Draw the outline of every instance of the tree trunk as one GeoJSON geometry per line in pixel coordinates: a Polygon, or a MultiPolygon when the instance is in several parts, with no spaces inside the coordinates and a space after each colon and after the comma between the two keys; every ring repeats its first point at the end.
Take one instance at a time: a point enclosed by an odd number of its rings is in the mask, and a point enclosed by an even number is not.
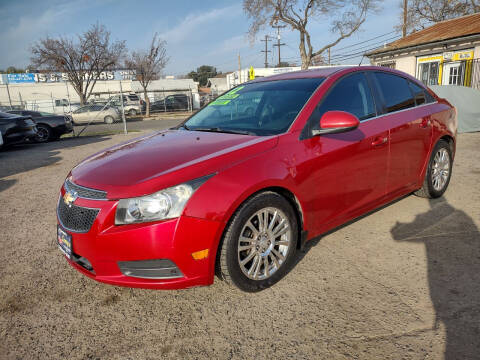
{"type": "Polygon", "coordinates": [[[87,102],[86,95],[82,93],[79,97],[80,97],[80,103],[82,106],[86,104],[87,102]]]}
{"type": "Polygon", "coordinates": [[[150,101],[148,96],[147,93],[146,89],[144,89],[144,97],[146,104],[146,117],[149,117],[150,115],[150,101]]]}
{"type": "Polygon", "coordinates": [[[305,34],[301,32],[300,33],[300,38],[299,49],[301,57],[302,62],[301,69],[304,70],[308,69],[308,68],[310,65],[311,59],[308,55],[305,48],[305,34]]]}

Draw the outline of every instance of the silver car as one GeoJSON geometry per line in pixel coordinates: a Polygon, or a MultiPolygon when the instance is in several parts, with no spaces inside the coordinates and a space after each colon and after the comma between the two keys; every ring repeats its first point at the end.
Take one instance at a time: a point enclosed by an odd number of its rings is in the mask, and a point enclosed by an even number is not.
{"type": "Polygon", "coordinates": [[[83,106],[74,111],[73,111],[71,115],[75,124],[82,123],[87,123],[101,121],[107,124],[110,124],[116,121],[120,121],[120,114],[115,108],[97,104],[83,106]]]}

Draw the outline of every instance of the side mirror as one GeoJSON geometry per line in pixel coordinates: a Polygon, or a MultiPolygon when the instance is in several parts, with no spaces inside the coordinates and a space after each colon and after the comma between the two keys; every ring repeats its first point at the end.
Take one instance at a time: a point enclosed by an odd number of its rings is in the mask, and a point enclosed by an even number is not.
{"type": "Polygon", "coordinates": [[[320,129],[316,130],[312,130],[312,134],[315,136],[317,135],[339,133],[348,131],[356,129],[360,123],[357,117],[350,113],[342,111],[328,111],[321,117],[320,122],[320,129]]]}

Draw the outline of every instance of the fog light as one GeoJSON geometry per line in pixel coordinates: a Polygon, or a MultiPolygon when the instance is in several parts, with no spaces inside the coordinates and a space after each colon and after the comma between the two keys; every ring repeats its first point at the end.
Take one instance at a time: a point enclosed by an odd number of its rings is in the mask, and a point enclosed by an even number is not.
{"type": "Polygon", "coordinates": [[[118,262],[119,270],[126,276],[150,279],[170,279],[183,277],[182,273],[172,261],[168,259],[157,259],[155,260],[127,261],[118,262]]]}

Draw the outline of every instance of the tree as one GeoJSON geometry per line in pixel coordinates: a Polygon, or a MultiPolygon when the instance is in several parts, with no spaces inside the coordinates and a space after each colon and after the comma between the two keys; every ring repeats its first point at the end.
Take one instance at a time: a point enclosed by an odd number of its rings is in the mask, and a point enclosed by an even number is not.
{"type": "MultiPolygon", "coordinates": [[[[405,25],[406,33],[411,33],[422,29],[435,23],[465,15],[469,15],[480,11],[480,0],[407,0],[407,6],[406,21],[405,25]]],[[[401,24],[396,27],[400,29],[404,27],[404,4],[402,0],[401,6],[402,10],[401,15],[401,24]]]]}
{"type": "Polygon", "coordinates": [[[32,46],[31,51],[32,53],[31,60],[34,66],[51,71],[57,71],[66,73],[70,82],[77,93],[80,99],[81,104],[85,104],[90,96],[97,81],[105,71],[114,69],[120,62],[126,49],[124,41],[110,41],[110,32],[102,25],[97,24],[91,26],[87,31],[82,34],[78,34],[75,39],[64,37],[55,38],[47,37],[40,40],[32,46]]]}
{"type": "Polygon", "coordinates": [[[188,77],[193,79],[195,82],[199,82],[199,85],[203,87],[207,85],[208,81],[208,78],[212,78],[218,75],[216,68],[212,66],[206,65],[201,65],[196,71],[192,71],[186,75],[188,76],[188,77]]]}
{"type": "Polygon", "coordinates": [[[158,79],[160,74],[165,67],[169,59],[168,59],[166,51],[166,41],[160,39],[157,33],[155,33],[152,40],[149,50],[145,51],[133,51],[128,59],[127,58],[126,64],[128,68],[136,70],[136,77],[143,89],[145,101],[146,101],[146,116],[150,116],[150,100],[147,94],[147,88],[151,81],[158,79]]]}
{"type": "Polygon", "coordinates": [[[358,30],[365,20],[368,13],[374,9],[378,0],[243,0],[243,9],[247,15],[252,21],[249,31],[251,38],[254,39],[256,35],[266,24],[273,25],[279,23],[285,24],[293,30],[297,31],[299,35],[299,50],[302,62],[302,69],[306,69],[311,65],[313,57],[320,55],[337,44],[344,39],[349,37],[358,30]],[[334,41],[326,44],[318,50],[314,51],[307,25],[311,19],[321,20],[320,19],[330,20],[331,30],[338,37],[334,41]]]}
{"type": "Polygon", "coordinates": [[[17,68],[13,66],[9,66],[6,70],[6,73],[24,73],[25,71],[25,69],[17,68]]]}

